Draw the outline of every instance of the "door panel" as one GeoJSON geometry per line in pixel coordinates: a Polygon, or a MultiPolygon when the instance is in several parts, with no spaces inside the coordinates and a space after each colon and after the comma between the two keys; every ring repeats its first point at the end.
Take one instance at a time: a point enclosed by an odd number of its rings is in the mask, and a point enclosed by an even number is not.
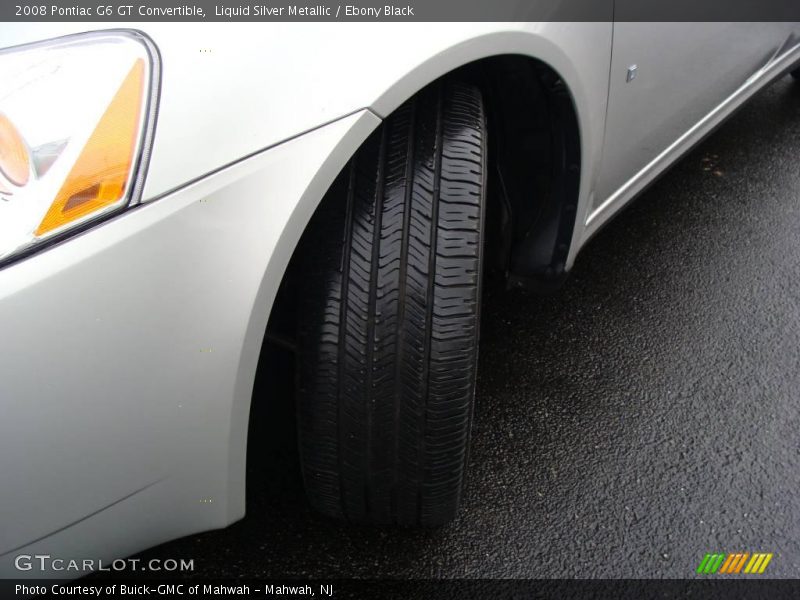
{"type": "MultiPolygon", "coordinates": [[[[676,140],[746,82],[748,78],[771,61],[792,36],[796,23],[713,23],[615,23],[606,130],[600,173],[595,191],[593,209],[597,207],[676,140]],[[628,69],[636,64],[635,78],[629,81],[628,69]]],[[[617,4],[636,0],[618,0],[617,4]]]]}

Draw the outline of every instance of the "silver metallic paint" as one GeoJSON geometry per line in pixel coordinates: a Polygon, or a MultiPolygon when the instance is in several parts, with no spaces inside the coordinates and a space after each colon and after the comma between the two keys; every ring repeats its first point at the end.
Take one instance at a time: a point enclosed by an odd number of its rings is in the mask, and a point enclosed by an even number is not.
{"type": "MultiPolygon", "coordinates": [[[[162,55],[163,85],[153,152],[144,194],[145,204],[59,245],[0,270],[0,478],[0,576],[40,576],[13,570],[14,555],[42,551],[63,557],[122,556],[175,537],[228,524],[244,514],[246,433],[254,374],[270,308],[288,260],[306,224],[333,177],[384,116],[433,79],[475,59],[502,54],[523,54],[543,60],[559,73],[570,90],[579,120],[582,158],[580,198],[569,263],[592,234],[657,175],[762,86],[800,60],[799,24],[761,24],[750,29],[724,24],[511,23],[434,24],[143,24],[134,25],[152,37],[162,55]],[[626,84],[626,69],[635,62],[639,67],[636,79],[626,84]]],[[[0,24],[0,39],[5,47],[87,29],[86,25],[64,24],[0,24]]]]}

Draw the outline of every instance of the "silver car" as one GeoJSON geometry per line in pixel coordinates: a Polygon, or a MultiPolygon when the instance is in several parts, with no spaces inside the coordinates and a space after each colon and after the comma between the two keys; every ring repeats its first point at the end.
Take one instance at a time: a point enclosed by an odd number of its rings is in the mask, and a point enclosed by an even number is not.
{"type": "Polygon", "coordinates": [[[309,502],[325,515],[364,523],[435,527],[455,517],[462,494],[474,399],[482,280],[489,271],[513,285],[546,292],[558,288],[587,239],[669,166],[765,85],[800,66],[800,23],[432,23],[145,24],[111,29],[100,23],[0,24],[0,230],[0,574],[42,576],[17,560],[43,552],[63,559],[116,558],[176,537],[227,525],[244,516],[248,425],[252,406],[274,399],[252,395],[259,358],[270,343],[290,347],[297,354],[297,418],[303,476],[309,502]]]}

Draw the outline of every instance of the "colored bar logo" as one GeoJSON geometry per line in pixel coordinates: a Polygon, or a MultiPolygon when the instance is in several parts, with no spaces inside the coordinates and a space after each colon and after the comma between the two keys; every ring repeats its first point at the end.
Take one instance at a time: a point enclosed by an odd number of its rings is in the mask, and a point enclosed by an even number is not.
{"type": "Polygon", "coordinates": [[[773,557],[773,553],[751,553],[706,553],[696,571],[697,574],[763,574],[773,557]]]}

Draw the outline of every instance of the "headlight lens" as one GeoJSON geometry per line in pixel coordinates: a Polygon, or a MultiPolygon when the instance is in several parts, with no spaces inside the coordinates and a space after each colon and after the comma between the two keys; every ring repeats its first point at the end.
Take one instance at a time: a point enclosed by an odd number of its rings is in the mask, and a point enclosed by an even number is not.
{"type": "Polygon", "coordinates": [[[140,187],[143,167],[143,154],[152,131],[154,61],[149,44],[139,35],[123,32],[104,32],[75,36],[0,52],[0,261],[29,250],[98,218],[125,207],[140,187]]]}

